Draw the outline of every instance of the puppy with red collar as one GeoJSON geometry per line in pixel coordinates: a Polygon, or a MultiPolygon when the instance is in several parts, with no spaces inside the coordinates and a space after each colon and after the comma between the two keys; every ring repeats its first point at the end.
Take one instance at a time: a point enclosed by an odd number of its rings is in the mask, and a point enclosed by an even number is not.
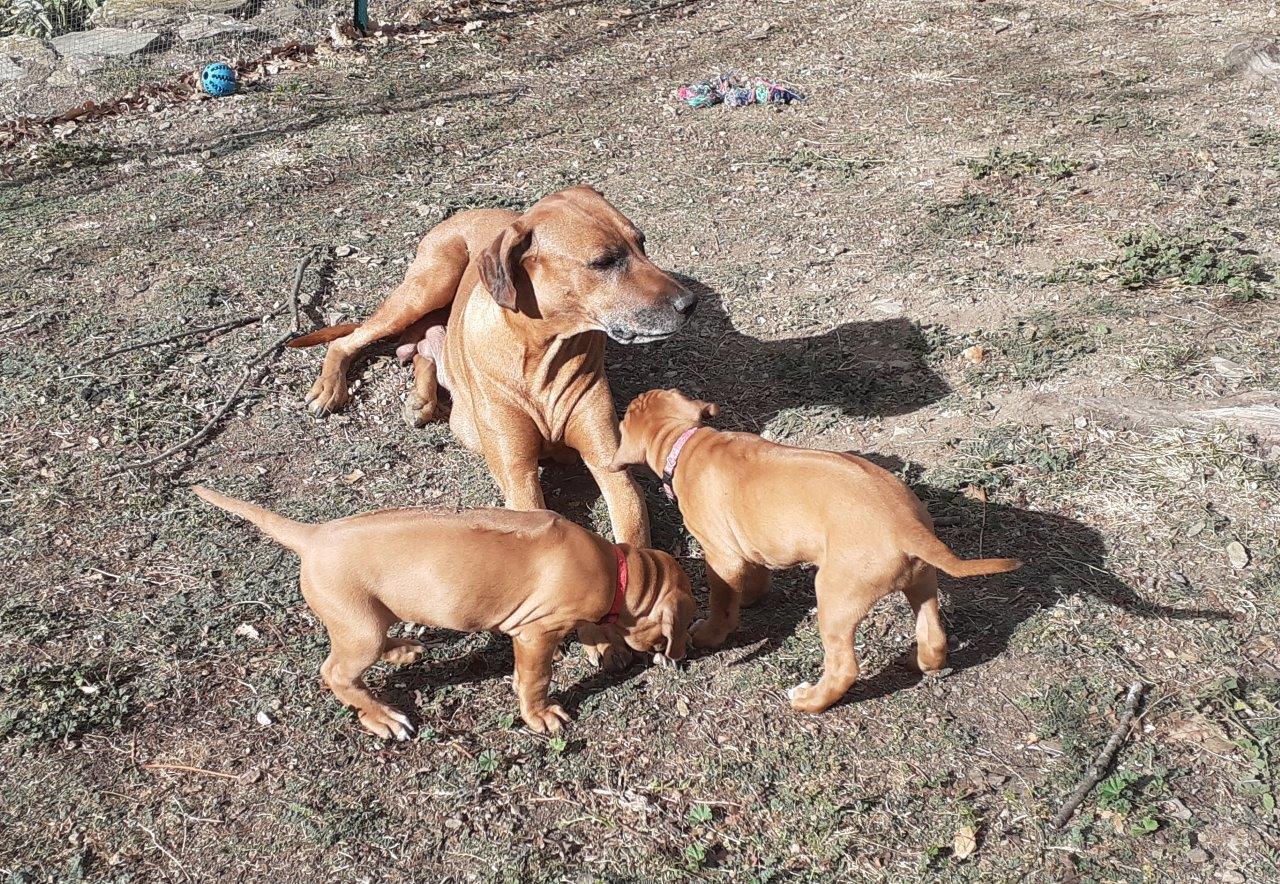
{"type": "Polygon", "coordinates": [[[844,696],[860,674],[853,636],[872,605],[892,591],[904,592],[916,613],[917,664],[924,672],[945,667],[948,642],[939,616],[936,568],[958,578],[1013,571],[1022,564],[1014,559],[961,560],[936,537],[926,508],[907,486],[885,470],[855,455],[782,446],[748,433],[718,431],[702,424],[719,412],[716,405],[688,398],[676,390],[653,390],[639,396],[630,405],[621,426],[621,443],[612,469],[644,463],[662,477],[667,495],[677,502],[686,526],[704,550],[710,594],[710,615],[695,626],[690,637],[698,647],[719,646],[738,625],[740,606],[753,604],[768,592],[771,571],[803,564],[815,564],[818,623],[825,651],[824,673],[817,686],[804,683],[788,691],[794,709],[820,713],[844,696]]]}
{"type": "Polygon", "coordinates": [[[372,696],[361,676],[379,660],[399,665],[415,662],[424,652],[420,642],[386,636],[389,627],[400,620],[465,632],[494,631],[513,637],[515,654],[514,681],[523,720],[535,732],[557,732],[570,716],[547,697],[554,653],[568,633],[587,625],[614,633],[636,651],[655,653],[663,665],[686,656],[686,635],[696,610],[687,576],[673,557],[660,551],[611,542],[551,512],[484,509],[450,513],[419,509],[383,510],[320,524],[300,523],[204,487],[192,488],[206,502],[246,519],[301,558],[300,588],[309,607],[323,621],[331,641],[331,652],[319,671],[340,702],[356,710],[362,726],[379,737],[407,740],[413,731],[408,717],[372,696]]]}

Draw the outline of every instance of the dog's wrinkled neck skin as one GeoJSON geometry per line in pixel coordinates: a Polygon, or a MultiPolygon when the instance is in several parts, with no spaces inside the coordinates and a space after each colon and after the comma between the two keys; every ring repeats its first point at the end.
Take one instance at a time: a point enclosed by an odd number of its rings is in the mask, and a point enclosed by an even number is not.
{"type": "Polygon", "coordinates": [[[661,600],[664,575],[661,567],[657,562],[652,550],[627,546],[625,548],[629,581],[619,621],[628,625],[633,625],[641,619],[649,616],[661,600]]]}

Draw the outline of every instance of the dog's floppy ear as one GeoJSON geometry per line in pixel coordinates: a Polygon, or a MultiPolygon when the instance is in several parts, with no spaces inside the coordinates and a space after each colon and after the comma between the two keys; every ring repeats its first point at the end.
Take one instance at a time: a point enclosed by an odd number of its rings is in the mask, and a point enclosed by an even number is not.
{"type": "Polygon", "coordinates": [[[718,417],[720,413],[720,409],[717,404],[700,400],[689,400],[692,407],[695,413],[695,418],[700,421],[704,421],[713,418],[718,417]]]}
{"type": "Polygon", "coordinates": [[[517,307],[517,293],[514,280],[516,267],[530,243],[532,228],[519,219],[502,231],[480,256],[479,275],[495,302],[505,309],[515,311],[517,307]]]}
{"type": "Polygon", "coordinates": [[[662,612],[660,620],[661,633],[666,640],[666,645],[663,655],[668,661],[678,661],[684,659],[687,653],[687,636],[690,622],[686,619],[679,616],[679,604],[674,598],[662,612]]]}

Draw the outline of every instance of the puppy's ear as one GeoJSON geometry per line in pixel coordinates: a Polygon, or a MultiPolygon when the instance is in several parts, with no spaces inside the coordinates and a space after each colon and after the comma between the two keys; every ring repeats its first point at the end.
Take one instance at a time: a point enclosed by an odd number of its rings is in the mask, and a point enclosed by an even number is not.
{"type": "Polygon", "coordinates": [[[700,420],[706,420],[718,417],[720,413],[720,409],[717,404],[703,401],[697,401],[700,408],[700,420]]]}
{"type": "Polygon", "coordinates": [[[676,591],[671,591],[669,598],[660,616],[660,630],[666,641],[664,656],[669,660],[674,661],[683,660],[687,653],[687,639],[692,620],[692,597],[685,606],[676,591]]]}
{"type": "Polygon", "coordinates": [[[517,293],[514,280],[516,272],[516,266],[523,256],[531,241],[532,229],[521,218],[503,230],[493,242],[480,256],[479,273],[481,280],[497,304],[506,309],[516,311],[517,293]]]}

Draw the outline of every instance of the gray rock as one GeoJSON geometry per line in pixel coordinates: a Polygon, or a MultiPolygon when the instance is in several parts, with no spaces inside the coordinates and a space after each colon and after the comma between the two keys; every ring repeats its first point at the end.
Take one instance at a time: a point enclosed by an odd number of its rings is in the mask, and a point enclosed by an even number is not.
{"type": "Polygon", "coordinates": [[[63,56],[86,56],[90,55],[120,57],[132,55],[144,50],[161,35],[155,32],[130,31],[116,28],[99,27],[88,31],[73,32],[54,38],[52,42],[56,50],[63,56]]]}
{"type": "Polygon", "coordinates": [[[56,56],[40,38],[18,35],[12,35],[7,37],[0,38],[0,56],[11,60],[26,68],[33,64],[51,67],[56,66],[56,56]]]}
{"type": "Polygon", "coordinates": [[[189,14],[230,14],[246,6],[249,0],[107,0],[90,16],[90,21],[97,26],[112,25],[121,26],[139,23],[150,24],[172,23],[185,20],[189,14]]]}
{"type": "Polygon", "coordinates": [[[193,42],[211,39],[222,35],[247,33],[255,30],[254,26],[225,14],[200,14],[193,14],[187,22],[178,28],[177,35],[182,41],[193,42]]]}
{"type": "Polygon", "coordinates": [[[10,81],[20,79],[23,75],[23,69],[13,62],[6,56],[0,55],[0,81],[10,81]]]}

